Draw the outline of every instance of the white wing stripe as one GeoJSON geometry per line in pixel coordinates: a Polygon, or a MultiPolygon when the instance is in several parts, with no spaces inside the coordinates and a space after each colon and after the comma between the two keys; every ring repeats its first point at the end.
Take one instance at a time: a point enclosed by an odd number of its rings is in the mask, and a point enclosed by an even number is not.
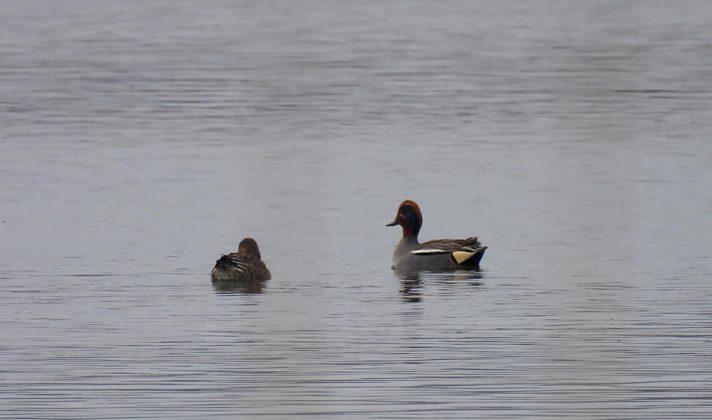
{"type": "Polygon", "coordinates": [[[410,251],[411,254],[420,255],[432,255],[447,254],[451,252],[447,251],[433,248],[429,248],[427,249],[421,249],[410,251]]]}

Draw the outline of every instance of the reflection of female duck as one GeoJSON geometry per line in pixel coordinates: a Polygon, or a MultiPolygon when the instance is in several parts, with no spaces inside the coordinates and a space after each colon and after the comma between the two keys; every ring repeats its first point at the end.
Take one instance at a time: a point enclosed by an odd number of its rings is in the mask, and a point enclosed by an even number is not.
{"type": "Polygon", "coordinates": [[[230,294],[236,293],[249,294],[259,294],[263,292],[265,281],[246,281],[224,280],[213,280],[212,285],[216,292],[230,294]]]}
{"type": "Polygon", "coordinates": [[[398,225],[402,227],[403,236],[396,246],[393,255],[393,268],[397,270],[431,270],[474,269],[479,268],[479,263],[487,247],[482,245],[475,236],[465,239],[448,239],[434,240],[422,243],[418,243],[418,234],[422,224],[422,216],[419,206],[411,200],[405,200],[400,205],[395,220],[386,226],[393,226],[398,225]]]}
{"type": "Polygon", "coordinates": [[[242,240],[238,247],[238,252],[221,256],[216,262],[215,266],[212,271],[211,276],[213,282],[226,281],[230,280],[235,281],[260,281],[269,280],[272,276],[264,263],[261,259],[260,251],[255,240],[249,237],[242,240]]]}

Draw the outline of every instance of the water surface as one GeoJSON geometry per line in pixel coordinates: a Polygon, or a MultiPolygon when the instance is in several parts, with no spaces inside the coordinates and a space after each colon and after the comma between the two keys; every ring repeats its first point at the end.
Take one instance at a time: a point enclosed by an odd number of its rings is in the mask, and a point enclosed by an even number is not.
{"type": "Polygon", "coordinates": [[[705,2],[328,2],[113,2],[0,2],[0,323],[0,418],[314,418],[707,418],[712,408],[712,255],[711,191],[712,6],[705,2]],[[421,239],[477,235],[489,247],[480,272],[428,273],[402,279],[390,270],[390,252],[400,233],[386,226],[405,197],[419,201],[425,218],[421,239]],[[215,259],[249,235],[257,239],[274,278],[260,287],[213,288],[208,277],[215,259]]]}

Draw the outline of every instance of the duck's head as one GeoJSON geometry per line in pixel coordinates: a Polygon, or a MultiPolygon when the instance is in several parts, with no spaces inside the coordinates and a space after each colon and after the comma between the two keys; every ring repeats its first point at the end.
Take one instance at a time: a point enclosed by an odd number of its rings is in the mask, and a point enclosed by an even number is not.
{"type": "Polygon", "coordinates": [[[238,253],[253,256],[261,260],[260,252],[257,243],[253,238],[247,237],[242,240],[239,244],[238,249],[238,253]]]}
{"type": "Polygon", "coordinates": [[[418,205],[413,200],[404,200],[399,207],[395,219],[390,223],[385,226],[390,226],[401,225],[403,232],[403,237],[407,237],[412,236],[416,238],[422,225],[422,214],[418,205]]]}

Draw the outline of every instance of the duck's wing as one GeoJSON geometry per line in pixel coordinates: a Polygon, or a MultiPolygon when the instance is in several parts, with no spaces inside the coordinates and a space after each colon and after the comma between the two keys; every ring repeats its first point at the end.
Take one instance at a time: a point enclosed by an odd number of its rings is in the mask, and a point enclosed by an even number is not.
{"type": "Polygon", "coordinates": [[[236,253],[232,253],[223,255],[216,261],[215,268],[228,269],[234,270],[240,273],[244,273],[248,271],[251,265],[251,261],[243,255],[236,253]]]}
{"type": "Polygon", "coordinates": [[[477,266],[484,252],[487,248],[480,243],[477,237],[472,237],[464,239],[443,239],[430,241],[421,243],[419,247],[409,252],[417,256],[434,255],[449,254],[456,264],[477,266]]]}
{"type": "Polygon", "coordinates": [[[437,250],[441,252],[438,253],[444,253],[460,251],[475,251],[482,247],[482,245],[476,236],[464,239],[445,239],[433,240],[422,243],[420,245],[415,251],[433,251],[437,250]]]}
{"type": "Polygon", "coordinates": [[[220,269],[225,269],[233,271],[248,278],[256,278],[269,279],[271,275],[264,262],[252,255],[239,253],[232,253],[223,255],[216,261],[215,268],[220,269]]]}

